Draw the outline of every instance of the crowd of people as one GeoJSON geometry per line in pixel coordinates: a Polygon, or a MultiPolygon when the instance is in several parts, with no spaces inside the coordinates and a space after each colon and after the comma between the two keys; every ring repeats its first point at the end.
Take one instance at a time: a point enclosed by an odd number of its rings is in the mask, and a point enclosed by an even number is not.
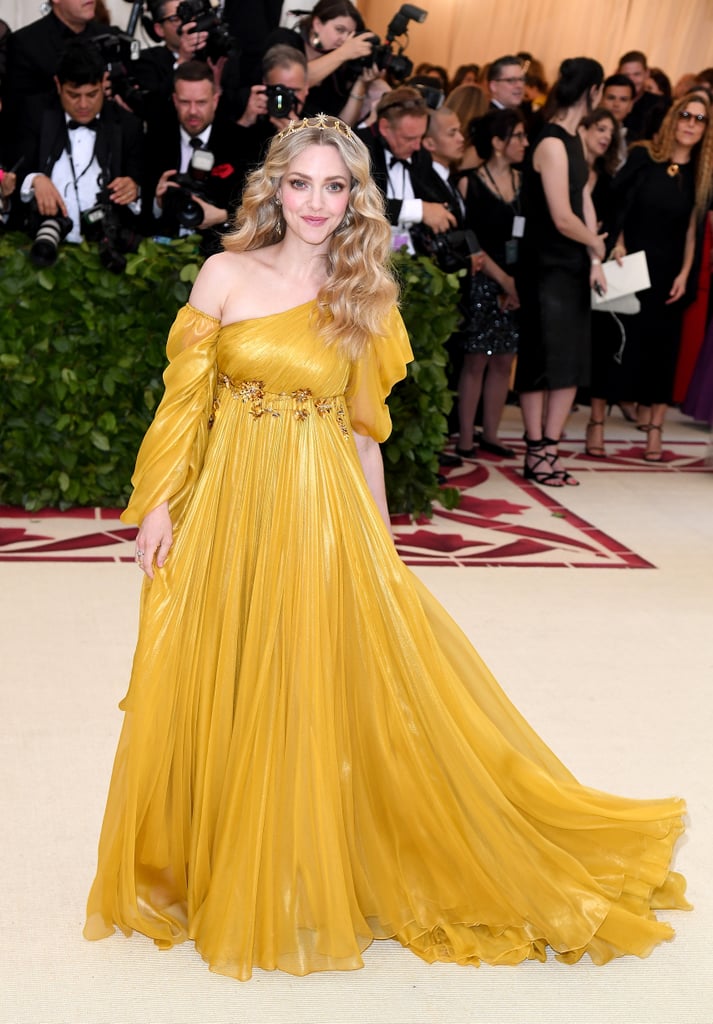
{"type": "Polygon", "coordinates": [[[585,450],[593,458],[605,458],[605,410],[616,404],[645,431],[644,459],[661,461],[664,414],[675,401],[702,418],[713,418],[709,384],[713,363],[713,332],[686,340],[683,311],[691,301],[706,302],[710,236],[706,231],[713,182],[712,69],[684,76],[674,85],[638,51],[625,52],[609,76],[594,59],[565,60],[551,88],[542,64],[529,53],[508,54],[485,65],[464,64],[452,75],[437,65],[423,64],[414,69],[387,49],[381,53],[351,0],[321,0],[289,30],[226,0],[221,20],[183,23],[178,0],[147,0],[145,24],[157,44],[126,60],[127,38],[109,25],[101,0],[53,0],[49,14],[2,38],[2,105],[0,141],[2,224],[32,236],[31,257],[39,265],[52,264],[62,243],[98,239],[104,265],[121,270],[122,255],[144,236],[167,238],[198,232],[204,256],[217,253],[239,207],[247,174],[262,161],[269,141],[293,120],[328,113],[354,128],[369,150],[373,177],[384,198],[394,246],[428,254],[446,269],[462,269],[462,326],[449,344],[453,387],[458,389],[458,458],[475,456],[477,448],[507,459],[515,453],[499,441],[498,428],[517,364],[515,385],[525,423],[526,476],[548,487],[578,483],[559,463],[557,446],[575,397],[592,403],[585,450]],[[590,310],[591,288],[606,289],[601,263],[640,250],[646,253],[652,288],[640,294],[641,312],[620,318],[590,310]],[[690,366],[677,374],[682,333],[690,366]],[[483,432],[473,433],[477,414],[483,432]]]}

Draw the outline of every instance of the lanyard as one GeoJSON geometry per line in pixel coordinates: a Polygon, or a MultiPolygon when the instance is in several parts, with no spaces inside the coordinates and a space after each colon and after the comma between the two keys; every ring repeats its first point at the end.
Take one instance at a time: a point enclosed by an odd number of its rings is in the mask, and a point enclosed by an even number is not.
{"type": "Polygon", "coordinates": [[[72,177],[72,182],[77,203],[77,210],[81,213],[81,208],[78,189],[79,182],[89,170],[94,162],[96,154],[96,146],[97,142],[96,133],[94,133],[94,143],[91,155],[88,163],[77,177],[73,156],[71,140],[68,132],[67,151],[72,177]]]}
{"type": "Polygon", "coordinates": [[[516,186],[515,175],[512,166],[510,166],[510,172],[513,190],[513,200],[509,201],[505,200],[501,192],[491,174],[486,163],[481,166],[492,185],[493,189],[501,201],[512,208],[517,215],[520,211],[520,196],[516,186]]]}

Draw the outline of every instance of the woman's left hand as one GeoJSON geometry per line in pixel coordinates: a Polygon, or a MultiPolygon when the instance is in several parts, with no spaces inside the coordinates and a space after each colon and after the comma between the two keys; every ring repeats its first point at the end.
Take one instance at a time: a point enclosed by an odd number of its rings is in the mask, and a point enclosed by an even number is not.
{"type": "Polygon", "coordinates": [[[374,33],[370,32],[365,32],[358,35],[354,33],[347,36],[344,41],[338,48],[339,56],[342,57],[344,62],[361,58],[371,55],[373,48],[374,33]]]}
{"type": "Polygon", "coordinates": [[[675,278],[669,294],[669,298],[665,301],[667,305],[675,302],[682,298],[686,290],[687,274],[682,272],[675,278]]]}

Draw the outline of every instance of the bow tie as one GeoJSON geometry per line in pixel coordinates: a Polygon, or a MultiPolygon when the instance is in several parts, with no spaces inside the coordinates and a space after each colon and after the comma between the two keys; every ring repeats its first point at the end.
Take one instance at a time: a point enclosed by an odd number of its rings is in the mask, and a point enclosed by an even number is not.
{"type": "Polygon", "coordinates": [[[399,164],[406,168],[410,169],[411,165],[409,160],[405,159],[399,158],[391,154],[388,166],[390,170],[395,166],[399,164]]]}
{"type": "Polygon", "coordinates": [[[72,131],[81,128],[86,128],[92,131],[97,131],[98,125],[98,120],[95,118],[87,124],[80,123],[73,119],[69,119],[67,123],[68,130],[72,131]]]}

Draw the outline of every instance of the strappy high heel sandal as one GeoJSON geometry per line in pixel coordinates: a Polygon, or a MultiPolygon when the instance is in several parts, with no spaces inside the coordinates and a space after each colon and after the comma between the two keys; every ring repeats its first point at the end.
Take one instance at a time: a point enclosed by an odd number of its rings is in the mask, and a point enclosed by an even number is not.
{"type": "Polygon", "coordinates": [[[585,452],[588,456],[601,459],[606,457],[606,451],[603,444],[599,445],[594,445],[590,444],[590,430],[597,427],[604,427],[604,421],[600,421],[590,420],[587,425],[586,429],[585,448],[585,452]]]}
{"type": "MultiPolygon", "coordinates": [[[[569,486],[579,486],[579,481],[571,474],[563,469],[552,469],[553,474],[561,480],[564,485],[569,486]]],[[[557,448],[561,439],[552,439],[547,437],[543,437],[543,444],[547,447],[552,447],[557,448]]],[[[548,461],[553,468],[557,462],[559,455],[557,451],[548,454],[548,461]]]]}
{"type": "MultiPolygon", "coordinates": [[[[648,443],[642,456],[643,460],[652,463],[656,463],[661,462],[663,453],[661,447],[655,450],[653,450],[648,443]]],[[[650,437],[651,433],[655,431],[658,432],[660,445],[662,441],[662,425],[648,424],[646,428],[647,437],[650,437]]]]}
{"type": "Polygon", "coordinates": [[[563,486],[564,482],[561,477],[561,472],[553,472],[551,468],[557,456],[552,457],[551,453],[544,452],[547,442],[545,438],[534,440],[525,435],[523,436],[526,446],[525,462],[523,472],[524,479],[531,480],[540,485],[559,488],[563,486]],[[540,470],[541,466],[547,467],[540,470]]]}

